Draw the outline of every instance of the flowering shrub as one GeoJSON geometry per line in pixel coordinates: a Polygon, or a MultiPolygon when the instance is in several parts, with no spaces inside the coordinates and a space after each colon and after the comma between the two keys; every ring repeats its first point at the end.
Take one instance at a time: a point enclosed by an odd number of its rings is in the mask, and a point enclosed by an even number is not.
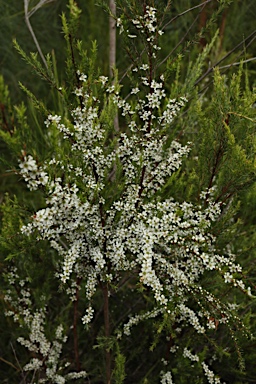
{"type": "Polygon", "coordinates": [[[74,98],[69,115],[48,114],[45,123],[49,139],[55,143],[54,156],[42,162],[26,150],[22,151],[18,171],[31,191],[42,190],[45,197],[45,206],[34,213],[28,222],[21,225],[20,233],[38,241],[46,241],[47,247],[54,249],[57,261],[54,265],[55,276],[75,310],[74,331],[76,362],[76,372],[70,371],[61,353],[68,342],[68,323],[59,323],[48,337],[47,297],[39,299],[40,307],[32,300],[33,293],[29,288],[29,280],[22,281],[14,268],[6,276],[11,288],[4,296],[10,309],[5,312],[27,330],[27,337],[19,337],[18,342],[30,351],[30,360],[22,367],[28,383],[64,383],[71,380],[91,378],[91,382],[100,382],[95,371],[90,372],[90,362],[79,364],[83,357],[79,351],[79,339],[96,331],[98,339],[92,338],[93,347],[97,346],[105,351],[105,382],[110,383],[112,376],[119,384],[125,380],[125,359],[122,350],[137,327],[144,323],[147,330],[155,329],[150,348],[156,349],[158,382],[165,383],[181,382],[175,366],[160,345],[168,337],[167,348],[170,353],[198,365],[198,370],[209,383],[220,383],[220,378],[211,371],[207,351],[186,340],[186,335],[207,341],[217,330],[227,329],[237,346],[234,328],[244,328],[234,311],[204,279],[217,279],[223,286],[232,284],[250,295],[250,289],[242,279],[242,269],[228,243],[221,247],[214,229],[228,209],[226,202],[216,198],[217,182],[201,189],[197,202],[175,200],[164,195],[173,176],[177,174],[193,147],[191,142],[184,144],[177,138],[173,138],[171,130],[188,106],[188,95],[183,94],[173,98],[165,85],[165,75],[155,70],[157,55],[160,48],[158,41],[163,32],[159,26],[156,7],[146,5],[142,14],[132,16],[129,28],[122,17],[116,20],[121,32],[133,40],[141,38],[145,46],[145,52],[130,69],[134,84],[125,96],[120,85],[105,76],[76,69],[77,84],[73,92],[74,98]],[[113,120],[117,113],[122,120],[119,131],[114,130],[113,120]],[[103,318],[104,337],[98,327],[99,317],[103,318]],[[18,295],[15,289],[18,285],[22,287],[18,295]],[[78,305],[82,312],[78,316],[78,305]],[[82,336],[77,334],[79,328],[82,336]]]}

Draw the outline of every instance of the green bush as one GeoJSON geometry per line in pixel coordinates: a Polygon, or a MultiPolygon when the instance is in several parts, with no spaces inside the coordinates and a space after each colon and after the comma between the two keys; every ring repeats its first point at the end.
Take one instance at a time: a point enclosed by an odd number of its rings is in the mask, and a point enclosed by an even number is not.
{"type": "Polygon", "coordinates": [[[232,76],[223,76],[218,69],[208,72],[209,87],[203,91],[195,86],[219,41],[218,33],[212,33],[214,20],[218,18],[224,2],[212,11],[210,23],[205,26],[210,43],[202,42],[200,31],[167,60],[164,51],[169,35],[166,20],[170,12],[180,12],[179,5],[165,9],[165,2],[118,2],[117,16],[120,44],[128,54],[125,77],[115,68],[113,78],[106,78],[107,67],[99,58],[96,43],[92,43],[90,48],[76,37],[83,15],[73,0],[69,4],[69,17],[62,15],[63,33],[66,43],[65,72],[59,71],[54,54],[47,55],[47,69],[35,54],[27,55],[17,42],[16,47],[22,56],[51,87],[51,99],[44,102],[22,86],[30,100],[28,117],[24,103],[13,109],[4,83],[1,89],[12,125],[3,126],[1,137],[10,152],[13,173],[22,180],[16,197],[6,195],[2,205],[1,252],[2,291],[1,302],[4,315],[0,320],[4,330],[1,345],[1,382],[45,383],[63,383],[74,380],[81,383],[205,383],[244,383],[256,380],[253,366],[254,304],[254,288],[255,218],[251,212],[255,202],[255,94],[249,85],[248,74],[242,64],[232,76]],[[198,41],[200,49],[194,49],[189,66],[182,53],[198,41]]]}

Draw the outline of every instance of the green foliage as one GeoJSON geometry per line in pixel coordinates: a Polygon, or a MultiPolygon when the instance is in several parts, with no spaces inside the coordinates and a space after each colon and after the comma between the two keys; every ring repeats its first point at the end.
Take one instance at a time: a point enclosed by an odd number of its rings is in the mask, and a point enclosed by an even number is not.
{"type": "Polygon", "coordinates": [[[116,352],[115,363],[115,367],[113,373],[114,384],[123,384],[126,376],[125,371],[125,365],[126,359],[125,357],[120,351],[118,344],[117,343],[116,352]]]}
{"type": "MultiPolygon", "coordinates": [[[[215,327],[207,329],[206,334],[200,335],[188,326],[179,330],[179,324],[172,315],[177,309],[175,299],[164,316],[149,317],[155,303],[146,286],[124,273],[120,283],[111,287],[110,310],[111,335],[107,335],[104,323],[104,307],[101,290],[94,298],[96,315],[89,327],[84,327],[80,320],[88,301],[79,277],[75,285],[59,286],[56,276],[61,270],[60,258],[47,241],[38,242],[35,234],[28,237],[21,234],[20,229],[39,208],[45,208],[44,190],[27,193],[23,182],[15,197],[5,196],[1,209],[2,218],[0,242],[1,260],[1,274],[5,277],[0,290],[9,290],[17,309],[1,298],[2,310],[19,310],[17,295],[21,297],[22,286],[30,286],[31,302],[28,306],[29,313],[48,311],[44,330],[48,339],[54,344],[56,327],[62,323],[69,338],[62,351],[61,364],[70,364],[67,372],[86,370],[92,383],[105,382],[104,356],[107,350],[111,355],[112,383],[159,383],[159,371],[171,370],[175,383],[207,383],[202,363],[206,362],[227,383],[245,383],[255,381],[254,360],[254,341],[250,341],[250,334],[255,334],[255,298],[246,297],[244,290],[222,282],[225,271],[212,271],[202,277],[200,282],[202,289],[195,287],[188,294],[190,307],[197,312],[210,313],[209,320],[215,327]],[[142,322],[132,329],[130,336],[119,339],[120,323],[137,311],[144,315],[142,322]],[[11,284],[7,277],[14,266],[19,277],[11,284]],[[183,354],[185,347],[199,358],[193,362],[183,354]],[[228,313],[233,320],[226,326],[219,320],[228,313]],[[71,302],[68,296],[72,291],[77,300],[71,302]],[[213,302],[207,301],[209,291],[215,298],[213,302]]],[[[255,287],[255,254],[256,244],[254,207],[256,199],[255,176],[255,93],[249,85],[251,73],[242,66],[231,76],[222,76],[219,69],[208,75],[209,85],[203,90],[193,87],[207,66],[208,60],[218,56],[220,43],[213,22],[220,23],[220,7],[211,13],[210,22],[202,29],[188,31],[189,43],[179,44],[185,29],[190,25],[193,12],[179,18],[181,24],[171,23],[160,40],[163,48],[159,61],[167,60],[170,42],[179,45],[168,60],[165,75],[166,86],[173,98],[186,93],[190,103],[167,129],[170,143],[174,138],[183,142],[191,141],[191,152],[181,167],[156,194],[159,201],[170,197],[181,202],[186,201],[201,205],[200,193],[205,190],[223,209],[219,219],[209,230],[217,239],[217,251],[236,254],[243,269],[247,286],[255,287]],[[202,30],[209,41],[204,47],[196,46],[202,36],[202,30]]],[[[40,166],[52,156],[79,167],[84,159],[71,151],[72,139],[65,142],[54,125],[47,131],[43,122],[49,114],[58,112],[67,127],[73,131],[71,111],[80,99],[73,92],[76,87],[94,96],[99,102],[99,122],[105,133],[102,142],[108,154],[115,151],[120,137],[113,135],[113,121],[117,112],[116,104],[97,83],[99,74],[108,73],[105,61],[107,45],[104,38],[92,43],[106,25],[92,0],[82,6],[91,13],[81,12],[75,2],[70,0],[68,17],[63,13],[61,18],[66,45],[65,70],[60,58],[64,51],[64,46],[47,56],[48,70],[43,67],[36,53],[27,54],[16,42],[16,49],[36,73],[52,87],[47,97],[37,97],[36,86],[31,92],[26,84],[21,86],[27,97],[19,106],[13,106],[4,80],[0,78],[1,110],[1,145],[5,150],[3,156],[15,172],[18,168],[17,160],[31,153],[40,166]],[[87,73],[88,80],[85,84],[79,79],[79,72],[87,73]]],[[[14,341],[20,336],[20,326],[2,317],[0,321],[5,330],[2,342],[4,353],[0,360],[4,365],[0,378],[2,383],[25,381],[27,373],[21,369],[31,359],[31,353],[14,341]],[[13,347],[6,348],[10,341],[13,347]]],[[[104,209],[108,210],[125,189],[122,162],[117,159],[109,170],[109,182],[101,194],[107,201],[104,209]]],[[[131,69],[122,84],[118,84],[118,73],[128,67],[127,56],[119,54],[116,76],[115,89],[123,91],[139,84],[131,69]]],[[[142,51],[147,43],[144,37],[137,43],[127,44],[126,50],[134,66],[143,63],[147,53],[142,51]]],[[[58,177],[72,185],[72,173],[64,175],[60,165],[52,165],[48,171],[53,180],[58,177]]],[[[192,0],[185,3],[176,2],[175,9],[170,6],[170,12],[177,14],[196,4],[192,0]]],[[[130,12],[131,1],[122,2],[127,17],[122,19],[127,25],[133,16],[130,12]]],[[[23,327],[23,336],[29,338],[29,328],[19,319],[23,327]]],[[[122,133],[126,130],[125,118],[121,118],[120,127],[122,133]]],[[[130,40],[121,36],[118,44],[125,45],[130,40]]],[[[141,2],[134,1],[135,10],[141,12],[141,2]]],[[[161,74],[162,68],[155,62],[155,72],[161,74]]],[[[185,213],[181,210],[176,214],[182,219],[185,213]]],[[[82,377],[75,382],[84,383],[87,379],[82,377]]],[[[228,50],[231,43],[225,40],[224,45],[228,50]]],[[[39,372],[35,374],[36,383],[40,380],[39,372]]],[[[82,181],[78,187],[87,190],[82,181]]],[[[234,278],[240,278],[240,273],[234,274],[234,278]]],[[[223,1],[220,5],[227,5],[229,1],[223,1]]],[[[98,200],[98,190],[93,199],[98,200]]],[[[64,235],[60,241],[65,245],[64,235]]],[[[47,16],[47,8],[42,11],[47,16]]],[[[235,6],[229,12],[234,12],[235,6]]]]}

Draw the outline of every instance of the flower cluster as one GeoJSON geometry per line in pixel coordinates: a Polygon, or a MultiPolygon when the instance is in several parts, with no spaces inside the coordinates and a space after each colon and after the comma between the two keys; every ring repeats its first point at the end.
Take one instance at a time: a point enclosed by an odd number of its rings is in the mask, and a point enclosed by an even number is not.
{"type": "Polygon", "coordinates": [[[86,371],[80,371],[79,373],[73,372],[66,374],[62,373],[65,367],[59,364],[63,346],[67,341],[67,337],[64,332],[64,328],[62,324],[58,325],[55,331],[55,339],[50,342],[46,336],[46,322],[47,308],[43,307],[37,310],[34,309],[30,297],[32,296],[30,290],[26,286],[29,281],[20,281],[16,269],[9,272],[6,276],[11,286],[15,288],[17,284],[23,287],[18,298],[11,289],[5,295],[6,304],[13,309],[6,312],[6,316],[12,316],[16,322],[18,322],[26,334],[29,329],[29,337],[20,337],[16,340],[31,352],[32,358],[22,369],[26,372],[32,372],[32,375],[39,374],[39,378],[38,383],[50,383],[63,384],[73,379],[83,378],[87,376],[86,371]]]}
{"type": "Polygon", "coordinates": [[[171,372],[167,371],[169,372],[163,373],[162,372],[161,383],[162,384],[173,384],[172,376],[171,372]]]}
{"type": "Polygon", "coordinates": [[[184,348],[183,352],[183,356],[188,358],[192,361],[198,362],[199,361],[199,357],[198,356],[191,353],[191,351],[190,351],[186,348],[184,348]]]}
{"type": "MultiPolygon", "coordinates": [[[[143,16],[139,16],[136,18],[132,20],[133,25],[143,34],[145,34],[148,42],[154,42],[157,34],[161,35],[164,33],[160,30],[158,30],[156,12],[157,12],[156,8],[155,8],[151,6],[146,6],[144,15],[143,16]]],[[[135,35],[128,35],[133,38],[137,36],[135,35]]]]}
{"type": "MultiPolygon", "coordinates": [[[[137,285],[143,287],[151,299],[151,309],[140,313],[130,313],[120,328],[119,337],[130,335],[132,327],[144,320],[164,316],[177,325],[173,332],[180,333],[183,328],[189,326],[200,335],[216,328],[216,324],[227,322],[230,312],[216,302],[214,308],[215,314],[211,316],[214,298],[210,293],[198,286],[205,273],[220,272],[225,283],[231,283],[245,290],[242,280],[235,279],[234,275],[241,272],[241,267],[235,263],[235,258],[229,251],[220,253],[210,227],[220,218],[222,206],[213,197],[213,189],[201,192],[200,203],[178,202],[171,198],[164,198],[162,192],[173,174],[180,168],[183,158],[189,154],[191,142],[184,146],[177,140],[170,140],[170,129],[181,109],[185,107],[188,100],[185,96],[173,99],[164,87],[164,75],[154,77],[150,61],[132,69],[139,74],[139,83],[131,89],[128,97],[123,97],[118,86],[109,82],[107,77],[99,76],[89,83],[87,75],[79,71],[77,74],[81,85],[73,90],[78,102],[72,110],[69,119],[58,115],[49,115],[45,122],[48,131],[57,129],[68,150],[66,156],[57,155],[42,165],[30,155],[23,153],[20,162],[20,173],[32,191],[42,187],[46,195],[45,206],[34,214],[28,224],[22,226],[21,232],[26,235],[36,233],[38,240],[46,240],[57,251],[59,258],[57,275],[62,286],[66,287],[72,301],[77,301],[76,293],[79,288],[76,280],[81,280],[86,299],[82,323],[88,325],[93,321],[94,311],[93,299],[98,287],[107,286],[118,286],[122,275],[133,276],[137,285]],[[111,130],[112,120],[117,111],[122,117],[124,126],[118,131],[111,130]],[[208,309],[201,308],[200,296],[208,299],[208,309]],[[201,311],[190,308],[192,295],[201,311]],[[104,97],[100,101],[99,96],[103,91],[104,97]]],[[[50,342],[46,337],[44,328],[46,313],[45,309],[32,312],[22,307],[20,302],[19,311],[30,331],[29,339],[19,338],[19,342],[36,355],[23,369],[29,371],[42,370],[42,358],[46,367],[46,382],[64,383],[67,379],[85,377],[85,373],[71,373],[65,376],[60,374],[62,367],[57,366],[62,347],[66,340],[62,326],[56,329],[55,341],[50,342]]],[[[133,28],[144,36],[154,59],[159,48],[155,43],[161,33],[157,26],[156,8],[146,6],[144,15],[132,19],[133,28]]],[[[209,383],[219,383],[206,364],[201,363],[209,383]]],[[[20,301],[27,306],[31,305],[28,291],[22,290],[20,301]]],[[[161,384],[173,383],[170,371],[161,375],[161,384]]],[[[185,348],[182,355],[197,363],[198,357],[185,348]]],[[[10,312],[18,322],[20,315],[10,312]]],[[[171,351],[176,352],[179,346],[173,346],[171,351]]]]}
{"type": "MultiPolygon", "coordinates": [[[[164,185],[173,172],[180,167],[182,158],[189,153],[189,146],[182,146],[178,141],[172,141],[167,147],[168,135],[161,132],[162,128],[171,124],[186,100],[168,100],[161,114],[157,116],[159,104],[167,96],[162,83],[154,81],[148,84],[149,90],[144,99],[138,101],[135,109],[126,101],[122,99],[118,91],[107,86],[109,97],[118,107],[122,113],[134,122],[130,133],[119,132],[119,145],[112,152],[105,144],[107,129],[101,122],[102,112],[97,103],[94,107],[94,96],[83,92],[83,106],[75,108],[72,112],[73,123],[68,125],[63,124],[60,116],[49,116],[46,122],[48,128],[54,125],[71,144],[71,155],[68,165],[61,160],[51,159],[50,165],[55,164],[56,168],[65,173],[69,183],[65,183],[62,179],[51,174],[51,166],[38,166],[32,156],[24,156],[21,166],[21,174],[33,189],[40,186],[40,176],[45,175],[42,184],[47,192],[46,208],[40,210],[33,216],[32,221],[20,230],[26,235],[36,230],[39,239],[48,239],[52,247],[56,249],[62,260],[62,270],[58,273],[63,284],[75,278],[76,268],[82,270],[89,306],[83,318],[84,323],[90,322],[93,316],[92,299],[99,281],[111,281],[118,271],[139,271],[137,276],[141,284],[150,288],[157,304],[168,310],[169,304],[177,295],[181,298],[176,313],[176,321],[190,323],[199,334],[206,331],[197,316],[185,303],[186,295],[199,280],[205,271],[217,270],[222,271],[228,264],[230,272],[224,274],[225,281],[230,282],[232,278],[231,272],[240,270],[229,256],[219,255],[214,246],[215,239],[209,230],[212,224],[220,215],[220,205],[211,199],[211,190],[201,194],[201,199],[207,199],[207,206],[194,206],[188,202],[179,203],[169,199],[159,201],[153,197],[164,185]],[[114,198],[107,195],[110,171],[113,166],[121,168],[123,190],[114,198]]],[[[85,83],[87,77],[80,74],[85,83]]],[[[95,81],[99,84],[100,78],[95,81]]]]}
{"type": "Polygon", "coordinates": [[[44,171],[42,167],[38,167],[38,166],[35,160],[31,155],[26,156],[25,154],[20,161],[19,168],[20,166],[20,173],[26,182],[30,190],[34,190],[38,189],[39,186],[43,186],[47,184],[48,182],[48,176],[46,172],[44,171]]]}
{"type": "MultiPolygon", "coordinates": [[[[123,333],[127,336],[129,336],[131,332],[131,327],[132,327],[145,320],[150,318],[154,318],[158,316],[162,311],[161,309],[155,309],[152,311],[150,311],[143,314],[138,315],[138,314],[130,318],[128,322],[124,325],[123,333]]],[[[119,337],[123,336],[121,335],[123,334],[119,334],[119,337]]]]}
{"type": "Polygon", "coordinates": [[[202,365],[205,375],[207,378],[209,384],[220,384],[221,382],[219,378],[215,376],[215,374],[209,369],[208,365],[204,362],[202,362],[202,365]]]}

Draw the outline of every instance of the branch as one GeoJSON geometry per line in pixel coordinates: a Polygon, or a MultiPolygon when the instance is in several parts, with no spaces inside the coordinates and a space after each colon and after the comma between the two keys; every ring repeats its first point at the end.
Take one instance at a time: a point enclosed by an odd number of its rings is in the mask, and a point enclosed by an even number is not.
{"type": "Polygon", "coordinates": [[[196,17],[195,19],[187,30],[186,32],[180,40],[167,56],[157,65],[157,69],[158,68],[167,60],[168,60],[168,58],[172,56],[172,55],[176,50],[183,42],[193,27],[197,21],[200,14],[200,12],[196,17]]]}
{"type": "Polygon", "coordinates": [[[251,34],[244,39],[231,50],[222,58],[218,61],[212,66],[195,82],[195,86],[204,79],[207,75],[213,71],[216,66],[217,66],[233,53],[236,49],[240,48],[244,43],[250,39],[251,39],[247,45],[247,46],[251,44],[256,38],[256,30],[254,30],[251,34]]]}
{"type": "Polygon", "coordinates": [[[1,357],[0,356],[0,361],[1,361],[9,365],[17,371],[19,372],[21,370],[18,368],[13,364],[5,359],[1,357]]]}
{"type": "MultiPolygon", "coordinates": [[[[162,27],[163,30],[170,24],[177,19],[182,16],[189,12],[194,10],[195,9],[202,7],[204,8],[207,4],[213,1],[214,0],[207,0],[202,3],[196,6],[190,8],[174,17],[169,21],[162,27]]],[[[193,26],[196,21],[197,21],[198,17],[198,14],[197,17],[189,28],[189,30],[188,30],[180,41],[167,57],[159,64],[158,63],[157,68],[159,68],[173,53],[179,46],[184,40],[193,26]]],[[[121,83],[121,82],[125,77],[129,71],[133,68],[134,64],[131,64],[125,71],[121,78],[119,82],[121,83]]],[[[138,58],[140,58],[145,51],[145,49],[144,48],[140,54],[139,54],[138,58]]]]}
{"type": "Polygon", "coordinates": [[[220,71],[222,69],[231,68],[233,66],[241,65],[241,63],[245,63],[249,62],[254,61],[256,60],[256,57],[254,57],[249,59],[243,60],[239,61],[241,62],[236,62],[226,65],[219,67],[220,71]]]}
{"type": "MultiPolygon", "coordinates": [[[[109,69],[110,77],[113,78],[113,85],[115,81],[114,76],[114,69],[116,66],[116,5],[115,0],[110,0],[109,3],[110,10],[109,23],[109,69]]],[[[119,122],[118,115],[117,113],[114,119],[114,128],[117,133],[119,130],[119,122]]]]}
{"type": "Polygon", "coordinates": [[[40,0],[38,4],[29,11],[29,6],[30,0],[24,0],[24,5],[25,21],[28,28],[30,32],[38,51],[41,58],[47,70],[49,69],[46,61],[39,44],[33,29],[29,20],[32,15],[40,8],[44,5],[51,2],[56,1],[54,0],[40,0]]]}
{"type": "MultiPolygon", "coordinates": [[[[104,284],[102,288],[103,292],[104,306],[104,320],[105,336],[108,342],[110,335],[110,328],[109,309],[109,295],[108,284],[104,284]]],[[[105,350],[106,371],[106,384],[110,384],[111,382],[111,353],[109,347],[105,350]]]]}
{"type": "MultiPolygon", "coordinates": [[[[54,1],[57,1],[55,0],[40,0],[38,4],[31,9],[28,13],[29,18],[40,8],[44,5],[54,1]]],[[[23,0],[26,2],[27,2],[27,0],[23,0]]],[[[29,2],[31,0],[28,0],[28,4],[29,2]]]]}
{"type": "Polygon", "coordinates": [[[76,299],[74,302],[74,307],[73,324],[73,328],[74,346],[74,352],[75,356],[76,366],[78,373],[81,369],[81,365],[79,356],[78,337],[77,327],[78,313],[78,307],[79,291],[79,287],[81,280],[79,277],[77,280],[76,294],[76,299]]]}
{"type": "Polygon", "coordinates": [[[213,1],[214,0],[208,0],[204,1],[204,2],[200,4],[190,8],[174,17],[163,26],[163,30],[164,29],[170,24],[177,19],[182,16],[189,12],[193,11],[193,10],[198,8],[203,7],[207,4],[213,1]]]}
{"type": "Polygon", "coordinates": [[[116,15],[116,5],[114,0],[110,0],[109,4],[111,15],[110,13],[109,20],[109,69],[110,77],[114,76],[114,69],[116,65],[116,19],[115,21],[116,15]]]}

